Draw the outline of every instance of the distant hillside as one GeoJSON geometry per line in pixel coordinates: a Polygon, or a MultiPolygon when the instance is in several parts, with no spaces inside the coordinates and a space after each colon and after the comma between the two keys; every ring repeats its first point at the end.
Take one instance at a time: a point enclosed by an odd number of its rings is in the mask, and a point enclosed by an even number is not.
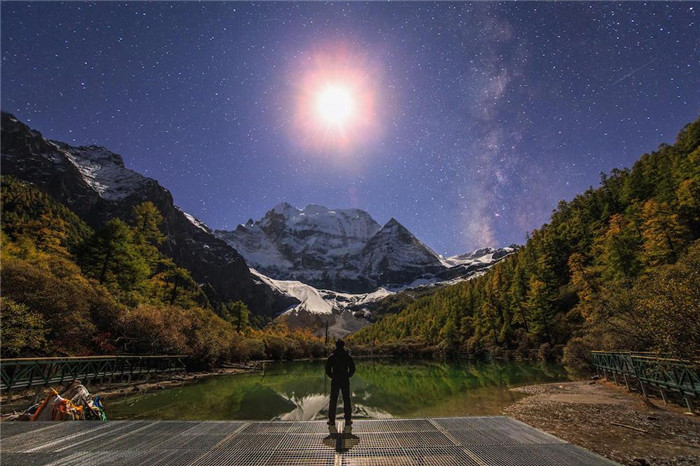
{"type": "Polygon", "coordinates": [[[562,355],[572,364],[584,364],[590,349],[654,350],[689,357],[700,345],[700,119],[682,129],[674,145],[663,144],[653,153],[644,155],[631,169],[615,170],[601,177],[601,184],[576,197],[570,202],[561,201],[548,223],[529,235],[526,246],[502,261],[481,277],[442,289],[413,301],[392,297],[392,308],[403,304],[400,311],[353,335],[350,340],[357,350],[370,349],[397,352],[426,352],[484,354],[498,355],[507,350],[523,356],[556,357],[562,355]]]}

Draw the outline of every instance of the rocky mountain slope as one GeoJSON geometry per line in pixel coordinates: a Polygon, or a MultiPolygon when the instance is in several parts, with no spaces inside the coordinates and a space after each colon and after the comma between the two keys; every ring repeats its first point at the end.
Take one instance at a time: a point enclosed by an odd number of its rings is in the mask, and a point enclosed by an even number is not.
{"type": "Polygon", "coordinates": [[[374,320],[373,310],[385,298],[401,292],[419,293],[430,292],[430,288],[452,285],[479,275],[512,252],[514,248],[504,248],[498,249],[484,248],[474,252],[441,260],[452,264],[448,270],[455,274],[455,278],[449,279],[433,275],[430,279],[420,279],[399,287],[387,288],[380,287],[372,292],[360,293],[347,293],[331,290],[319,289],[299,281],[273,279],[262,274],[254,269],[250,271],[262,281],[280,293],[298,301],[279,316],[278,320],[293,328],[301,328],[310,329],[319,336],[323,336],[326,330],[330,336],[342,338],[367,326],[374,320]]]}
{"type": "Polygon", "coordinates": [[[157,182],[125,167],[121,156],[99,146],[74,147],[64,143],[46,139],[37,131],[31,129],[10,114],[2,113],[2,173],[33,183],[67,206],[94,228],[99,228],[112,218],[129,216],[134,206],[145,201],[152,201],[164,216],[164,229],[169,237],[162,249],[178,264],[188,269],[199,283],[209,283],[220,299],[243,300],[255,313],[274,315],[295,304],[296,300],[272,288],[251,274],[245,260],[230,246],[215,236],[202,224],[175,206],[171,194],[157,182]]]}
{"type": "Polygon", "coordinates": [[[284,202],[269,211],[258,221],[251,220],[232,231],[216,230],[215,234],[237,250],[254,269],[272,279],[301,282],[316,288],[349,293],[370,293],[380,288],[398,289],[468,276],[510,253],[512,248],[478,250],[473,253],[447,258],[441,257],[424,244],[394,218],[381,227],[368,213],[359,209],[332,209],[312,204],[300,210],[284,202]]]}
{"type": "Polygon", "coordinates": [[[377,286],[361,274],[358,258],[366,244],[381,228],[367,212],[357,209],[343,209],[331,210],[322,206],[310,205],[303,209],[298,209],[286,203],[282,203],[269,211],[261,220],[240,225],[233,231],[215,231],[217,235],[242,254],[251,267],[273,278],[287,280],[297,280],[321,288],[360,292],[370,291],[377,286]]]}
{"type": "Polygon", "coordinates": [[[446,258],[438,255],[414,236],[393,217],[382,227],[366,212],[359,209],[332,209],[312,204],[300,210],[287,203],[282,203],[269,211],[258,221],[251,220],[232,231],[216,231],[215,234],[239,251],[252,268],[252,273],[271,288],[298,301],[287,309],[280,317],[288,326],[311,329],[321,336],[327,328],[330,336],[343,337],[370,324],[373,304],[390,295],[409,289],[455,283],[469,278],[483,271],[513,251],[513,248],[484,248],[467,254],[446,258]]]}

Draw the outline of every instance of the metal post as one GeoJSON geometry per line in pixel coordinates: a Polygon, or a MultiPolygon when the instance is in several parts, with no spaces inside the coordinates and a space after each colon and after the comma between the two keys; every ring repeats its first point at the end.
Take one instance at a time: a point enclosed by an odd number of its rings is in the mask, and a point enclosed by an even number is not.
{"type": "Polygon", "coordinates": [[[665,394],[662,387],[660,386],[659,385],[659,389],[661,396],[661,397],[665,405],[667,404],[667,400],[666,399],[665,394]]]}
{"type": "Polygon", "coordinates": [[[40,396],[43,392],[43,387],[38,387],[36,390],[33,405],[38,403],[39,398],[40,396]]]}
{"type": "Polygon", "coordinates": [[[641,390],[644,397],[645,398],[647,398],[647,394],[644,386],[644,382],[640,379],[638,379],[641,390]]]}
{"type": "Polygon", "coordinates": [[[689,412],[693,413],[694,412],[694,408],[689,396],[684,393],[684,399],[688,408],[689,412]]]}

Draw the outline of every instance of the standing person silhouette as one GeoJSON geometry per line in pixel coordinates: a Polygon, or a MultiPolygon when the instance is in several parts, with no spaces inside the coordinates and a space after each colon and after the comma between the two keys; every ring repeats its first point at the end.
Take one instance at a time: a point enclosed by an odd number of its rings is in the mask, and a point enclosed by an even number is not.
{"type": "Polygon", "coordinates": [[[352,425],[349,380],[355,372],[355,365],[353,360],[349,353],[344,349],[344,342],[341,340],[337,340],[335,350],[327,360],[325,368],[326,373],[331,380],[331,391],[329,409],[329,415],[328,426],[335,427],[336,410],[339,392],[342,391],[343,399],[345,425],[348,426],[352,425]]]}

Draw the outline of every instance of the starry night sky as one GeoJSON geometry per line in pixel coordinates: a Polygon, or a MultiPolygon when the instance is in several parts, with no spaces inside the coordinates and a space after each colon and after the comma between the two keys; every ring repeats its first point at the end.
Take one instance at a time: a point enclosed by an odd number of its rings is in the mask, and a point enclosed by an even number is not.
{"type": "Polygon", "coordinates": [[[628,165],[663,142],[672,143],[679,130],[700,114],[700,28],[697,21],[698,3],[384,3],[97,3],[2,3],[2,107],[48,137],[78,145],[99,144],[123,155],[126,166],[154,178],[171,191],[177,204],[214,228],[232,228],[250,218],[257,219],[282,200],[301,207],[314,202],[334,208],[355,207],[365,209],[381,224],[393,216],[438,253],[453,255],[482,246],[499,246],[524,242],[526,233],[546,222],[556,204],[598,184],[600,172],[628,165]],[[374,95],[375,120],[367,137],[343,153],[304,145],[295,122],[300,76],[341,51],[363,74],[374,95]]]}

